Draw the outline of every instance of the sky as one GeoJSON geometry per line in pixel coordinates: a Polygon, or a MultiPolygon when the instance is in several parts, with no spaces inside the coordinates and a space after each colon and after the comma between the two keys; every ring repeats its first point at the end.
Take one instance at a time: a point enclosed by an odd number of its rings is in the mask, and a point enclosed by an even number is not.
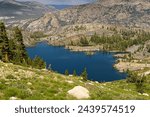
{"type": "Polygon", "coordinates": [[[45,4],[49,4],[62,5],[74,5],[83,4],[95,1],[93,0],[16,0],[19,1],[34,1],[41,2],[45,4]]]}

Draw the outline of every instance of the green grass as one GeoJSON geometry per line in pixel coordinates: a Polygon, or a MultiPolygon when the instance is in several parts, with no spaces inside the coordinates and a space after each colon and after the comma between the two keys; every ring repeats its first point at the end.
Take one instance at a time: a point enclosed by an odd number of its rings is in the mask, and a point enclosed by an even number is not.
{"type": "MultiPolygon", "coordinates": [[[[60,74],[45,70],[41,70],[20,66],[6,63],[0,62],[0,73],[1,71],[0,78],[0,99],[8,100],[12,97],[16,97],[21,100],[73,100],[77,99],[71,96],[67,93],[67,92],[76,86],[82,86],[88,89],[90,93],[90,98],[88,99],[97,100],[131,100],[135,99],[139,100],[143,99],[146,100],[150,99],[150,96],[149,96],[142,95],[137,92],[136,87],[134,83],[127,83],[126,80],[122,80],[118,81],[103,83],[98,83],[90,81],[83,82],[81,78],[82,77],[74,77],[62,75],[60,74]],[[71,81],[74,83],[69,83],[66,81],[71,81]]],[[[150,95],[150,84],[149,86],[150,80],[150,76],[147,77],[147,81],[145,84],[145,93],[149,94],[150,95]]]]}

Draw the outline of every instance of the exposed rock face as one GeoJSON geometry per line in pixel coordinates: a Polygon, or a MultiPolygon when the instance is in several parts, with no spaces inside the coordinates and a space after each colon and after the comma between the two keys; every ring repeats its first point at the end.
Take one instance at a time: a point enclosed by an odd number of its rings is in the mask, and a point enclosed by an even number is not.
{"type": "Polygon", "coordinates": [[[12,21],[25,19],[32,18],[37,18],[41,16],[45,13],[48,12],[56,10],[52,7],[49,7],[40,3],[36,2],[28,1],[24,2],[20,2],[15,0],[0,0],[0,19],[8,21],[12,21]]]}
{"type": "Polygon", "coordinates": [[[27,30],[42,31],[46,32],[47,31],[51,31],[56,28],[59,28],[59,24],[58,20],[55,15],[51,13],[48,13],[46,14],[42,17],[37,20],[34,21],[28,25],[27,30]]]}
{"type": "Polygon", "coordinates": [[[93,23],[106,24],[114,25],[118,26],[133,27],[148,29],[150,28],[150,1],[148,0],[98,0],[97,2],[89,4],[76,6],[56,12],[51,14],[47,14],[39,19],[30,23],[28,26],[24,27],[25,28],[31,31],[41,30],[47,32],[48,32],[54,29],[55,26],[55,30],[53,31],[60,31],[60,27],[69,26],[77,24],[90,24],[92,25],[93,23]],[[49,23],[40,23],[44,21],[43,20],[47,22],[49,23]],[[38,28],[35,26],[39,26],[38,28]]]}
{"type": "Polygon", "coordinates": [[[129,3],[137,4],[143,2],[143,3],[147,2],[145,3],[150,2],[150,0],[97,0],[97,3],[100,3],[104,5],[111,5],[116,4],[129,3]]]}
{"type": "Polygon", "coordinates": [[[77,86],[72,89],[68,91],[68,94],[72,95],[72,96],[77,98],[78,99],[87,99],[91,96],[89,96],[89,91],[85,88],[81,86],[77,86]]]}

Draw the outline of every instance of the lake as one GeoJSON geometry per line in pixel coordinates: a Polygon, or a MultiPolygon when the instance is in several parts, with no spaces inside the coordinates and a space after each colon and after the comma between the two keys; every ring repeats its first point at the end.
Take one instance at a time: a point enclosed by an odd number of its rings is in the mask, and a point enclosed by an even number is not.
{"type": "Polygon", "coordinates": [[[87,68],[88,75],[88,79],[90,80],[102,82],[106,82],[111,81],[123,79],[127,76],[126,75],[125,73],[121,73],[114,69],[113,66],[115,64],[115,60],[116,60],[113,56],[114,53],[111,53],[97,52],[93,55],[89,56],[87,55],[83,52],[72,52],[68,50],[63,47],[56,47],[48,45],[46,42],[42,42],[33,47],[26,48],[27,51],[29,56],[32,58],[36,57],[34,56],[40,56],[46,63],[48,67],[50,63],[51,65],[52,70],[56,71],[59,73],[65,74],[64,73],[66,69],[69,71],[69,74],[72,74],[74,70],[75,69],[78,75],[80,75],[85,67],[87,68]]]}

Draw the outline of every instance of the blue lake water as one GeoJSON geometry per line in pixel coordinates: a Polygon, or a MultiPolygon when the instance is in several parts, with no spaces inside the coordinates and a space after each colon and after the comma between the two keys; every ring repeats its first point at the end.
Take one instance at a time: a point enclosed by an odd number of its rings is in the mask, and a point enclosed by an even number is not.
{"type": "Polygon", "coordinates": [[[61,10],[67,8],[74,6],[72,5],[49,5],[55,7],[56,9],[61,10]]]}
{"type": "Polygon", "coordinates": [[[65,70],[68,69],[69,73],[72,75],[74,68],[79,76],[85,67],[87,68],[88,75],[88,79],[91,80],[102,82],[107,81],[105,82],[117,80],[124,79],[126,75],[125,73],[121,73],[114,69],[113,66],[115,62],[116,59],[113,57],[113,53],[96,52],[94,55],[90,56],[87,55],[83,52],[70,52],[70,51],[65,49],[62,47],[57,47],[51,46],[44,42],[40,43],[33,47],[26,48],[27,51],[29,56],[32,58],[36,57],[34,56],[39,56],[46,62],[47,66],[50,64],[51,64],[52,71],[53,70],[64,74],[65,70]]]}

